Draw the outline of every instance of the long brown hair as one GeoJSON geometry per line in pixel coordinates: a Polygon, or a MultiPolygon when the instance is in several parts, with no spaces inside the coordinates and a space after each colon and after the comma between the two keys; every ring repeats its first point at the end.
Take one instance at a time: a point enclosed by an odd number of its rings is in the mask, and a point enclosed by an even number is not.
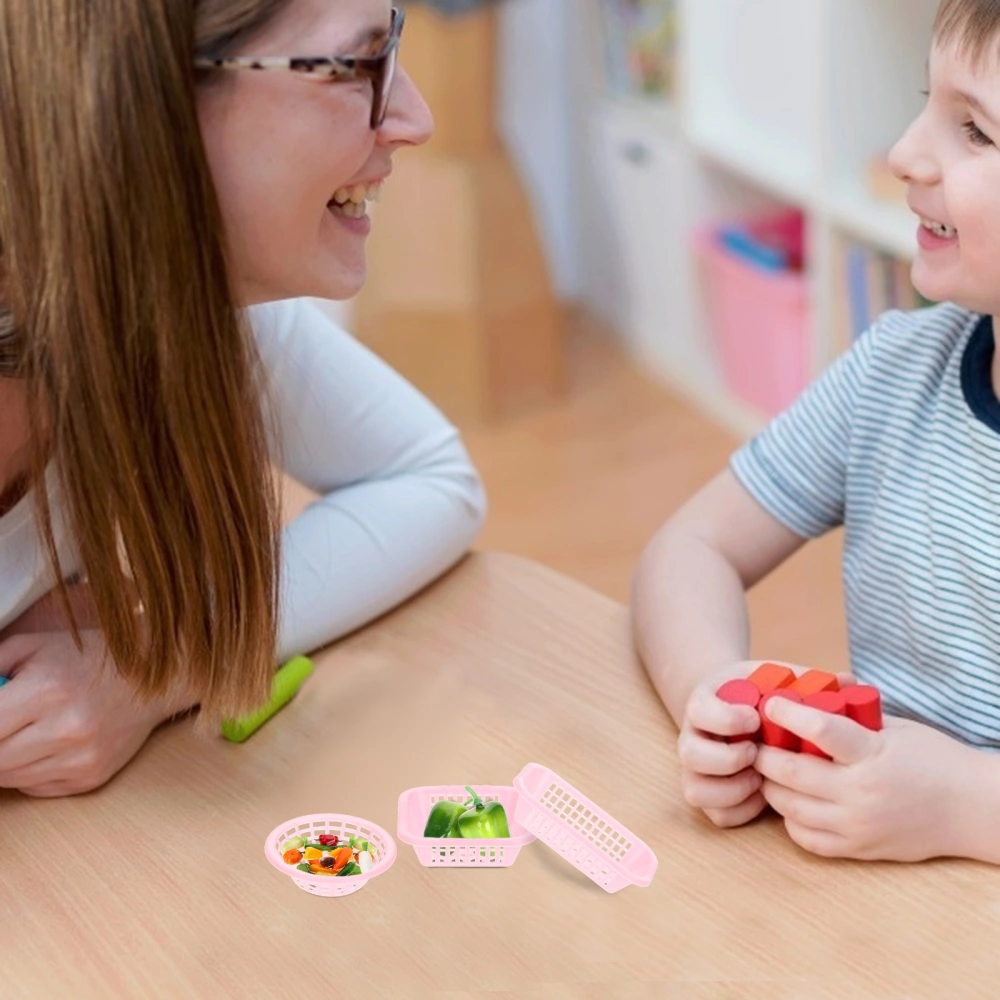
{"type": "MultiPolygon", "coordinates": [[[[0,7],[0,234],[8,307],[17,333],[4,335],[7,366],[16,342],[16,376],[25,380],[32,426],[32,480],[41,485],[50,460],[55,463],[66,512],[111,656],[121,674],[145,701],[186,682],[201,700],[201,730],[261,704],[269,693],[276,649],[280,515],[268,451],[263,378],[251,335],[240,317],[226,264],[225,236],[196,113],[195,53],[228,55],[280,13],[290,0],[6,0],[0,7]],[[144,610],[144,623],[134,614],[135,596],[144,610]]],[[[35,490],[36,518],[53,571],[62,580],[49,500],[42,487],[35,490]]]]}

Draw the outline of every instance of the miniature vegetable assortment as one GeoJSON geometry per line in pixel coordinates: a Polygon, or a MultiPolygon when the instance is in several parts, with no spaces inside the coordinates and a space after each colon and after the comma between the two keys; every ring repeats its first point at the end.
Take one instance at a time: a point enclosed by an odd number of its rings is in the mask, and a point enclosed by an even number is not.
{"type": "Polygon", "coordinates": [[[300,836],[292,837],[281,846],[282,858],[286,864],[295,866],[297,870],[323,876],[348,876],[362,874],[371,870],[374,864],[374,848],[366,839],[353,835],[345,838],[324,834],[315,841],[310,841],[300,836]]]}
{"type": "Polygon", "coordinates": [[[423,837],[436,838],[497,839],[510,837],[505,809],[499,801],[484,803],[480,796],[469,786],[464,786],[471,796],[465,803],[439,801],[432,806],[424,830],[423,837]]]}

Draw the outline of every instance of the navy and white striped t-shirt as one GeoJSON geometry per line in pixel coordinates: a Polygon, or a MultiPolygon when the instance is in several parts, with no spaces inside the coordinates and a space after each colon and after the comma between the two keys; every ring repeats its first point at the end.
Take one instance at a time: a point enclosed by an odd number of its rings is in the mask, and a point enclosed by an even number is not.
{"type": "Polygon", "coordinates": [[[880,687],[887,712],[927,723],[982,748],[1000,749],[1000,404],[990,382],[994,348],[992,319],[949,304],[909,313],[887,312],[786,411],[732,457],[731,466],[738,479],[770,513],[796,533],[809,539],[841,525],[845,528],[843,569],[852,666],[857,679],[880,687]]]}

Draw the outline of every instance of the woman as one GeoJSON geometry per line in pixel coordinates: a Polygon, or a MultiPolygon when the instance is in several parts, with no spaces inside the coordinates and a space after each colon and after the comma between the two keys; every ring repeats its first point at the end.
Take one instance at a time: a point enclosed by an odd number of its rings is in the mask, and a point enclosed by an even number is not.
{"type": "Polygon", "coordinates": [[[276,661],[329,642],[389,609],[449,568],[469,547],[485,515],[481,486],[454,429],[416,391],[335,326],[304,297],[347,299],[361,288],[365,275],[366,203],[387,179],[396,150],[428,140],[433,120],[419,93],[395,60],[404,18],[384,0],[10,0],[0,7],[0,220],[7,317],[0,330],[0,635],[0,785],[40,796],[80,793],[104,783],[134,755],[158,723],[198,703],[203,729],[265,702],[276,661]],[[322,496],[282,533],[271,462],[322,496]]]}

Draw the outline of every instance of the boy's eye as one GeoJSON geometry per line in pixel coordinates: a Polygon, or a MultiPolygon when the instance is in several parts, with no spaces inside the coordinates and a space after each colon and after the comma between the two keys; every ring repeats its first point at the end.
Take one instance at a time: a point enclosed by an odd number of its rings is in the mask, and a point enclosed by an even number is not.
{"type": "Polygon", "coordinates": [[[989,146],[994,144],[988,135],[982,132],[974,122],[970,120],[962,125],[968,137],[969,141],[978,146],[989,146]]]}

